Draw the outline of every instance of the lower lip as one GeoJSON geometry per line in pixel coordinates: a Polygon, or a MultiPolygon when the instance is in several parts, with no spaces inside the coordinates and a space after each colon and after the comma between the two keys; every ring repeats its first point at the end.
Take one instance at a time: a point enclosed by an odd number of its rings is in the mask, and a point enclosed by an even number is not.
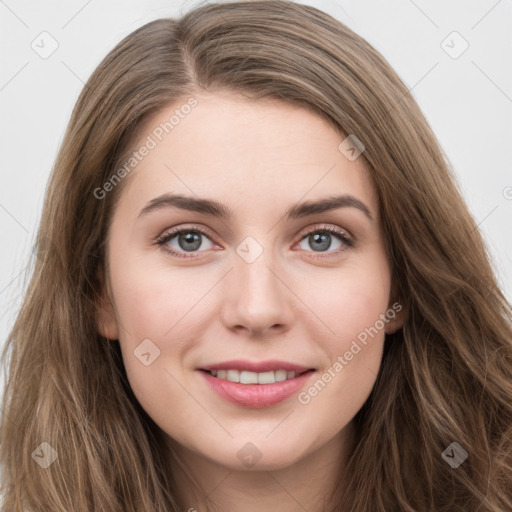
{"type": "Polygon", "coordinates": [[[260,408],[272,406],[285,400],[299,391],[314,372],[311,370],[291,379],[271,384],[241,384],[214,377],[208,372],[201,370],[201,371],[209,386],[220,396],[230,402],[242,406],[254,408],[260,408]]]}

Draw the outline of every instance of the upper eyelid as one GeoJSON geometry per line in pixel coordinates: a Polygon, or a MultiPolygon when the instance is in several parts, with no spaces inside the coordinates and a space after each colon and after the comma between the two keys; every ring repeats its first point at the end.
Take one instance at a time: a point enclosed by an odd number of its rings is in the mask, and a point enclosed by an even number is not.
{"type": "Polygon", "coordinates": [[[208,236],[210,238],[215,237],[215,233],[209,229],[203,226],[195,225],[188,226],[171,228],[165,231],[157,237],[157,241],[158,240],[169,237],[173,237],[181,233],[179,232],[197,231],[204,235],[208,236]]]}

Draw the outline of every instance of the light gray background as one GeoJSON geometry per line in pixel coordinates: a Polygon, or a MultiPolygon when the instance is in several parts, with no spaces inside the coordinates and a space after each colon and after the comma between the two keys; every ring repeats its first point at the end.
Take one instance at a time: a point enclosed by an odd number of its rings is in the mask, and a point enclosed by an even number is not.
{"type": "MultiPolygon", "coordinates": [[[[512,208],[512,0],[445,1],[395,0],[383,2],[374,0],[303,1],[330,13],[364,37],[384,55],[410,88],[452,163],[465,198],[486,239],[501,285],[508,298],[512,300],[512,241],[510,235],[512,208]],[[455,31],[470,45],[458,58],[453,58],[463,47],[464,42],[455,31]]],[[[13,0],[0,0],[0,40],[2,48],[0,70],[0,343],[4,342],[23,298],[28,259],[32,250],[48,177],[74,104],[85,81],[100,61],[123,37],[145,23],[157,18],[178,16],[201,2],[167,0],[114,2],[110,0],[24,2],[13,0]],[[50,36],[39,36],[45,30],[58,42],[58,49],[45,60],[31,47],[50,50],[50,36]]]]}

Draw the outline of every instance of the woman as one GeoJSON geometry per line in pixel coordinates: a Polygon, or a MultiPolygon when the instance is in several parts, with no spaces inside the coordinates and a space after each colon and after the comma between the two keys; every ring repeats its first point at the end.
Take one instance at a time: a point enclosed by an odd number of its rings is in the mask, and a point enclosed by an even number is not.
{"type": "Polygon", "coordinates": [[[457,188],[435,137],[404,84],[371,46],[335,19],[311,7],[275,0],[213,4],[193,10],[180,19],[160,19],[137,29],[111,51],[89,79],[77,103],[54,168],[43,211],[35,271],[3,357],[12,349],[3,408],[1,454],[4,510],[106,511],[233,510],[392,511],[512,511],[512,379],[511,310],[494,277],[482,238],[457,188]]]}

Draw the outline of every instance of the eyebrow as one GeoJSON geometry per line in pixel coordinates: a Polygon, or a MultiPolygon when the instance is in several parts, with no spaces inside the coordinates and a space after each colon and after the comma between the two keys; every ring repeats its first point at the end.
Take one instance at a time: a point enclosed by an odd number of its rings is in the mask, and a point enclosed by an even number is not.
{"type": "MultiPolygon", "coordinates": [[[[147,204],[139,213],[138,219],[163,208],[172,207],[204,214],[227,220],[234,217],[234,212],[227,206],[214,200],[167,193],[150,200],[147,204]]],[[[297,219],[316,214],[340,208],[349,207],[355,208],[363,212],[370,221],[373,221],[373,217],[368,207],[361,201],[353,196],[346,194],[338,196],[333,196],[313,201],[306,201],[295,205],[286,211],[284,217],[287,219],[297,219]]]]}

